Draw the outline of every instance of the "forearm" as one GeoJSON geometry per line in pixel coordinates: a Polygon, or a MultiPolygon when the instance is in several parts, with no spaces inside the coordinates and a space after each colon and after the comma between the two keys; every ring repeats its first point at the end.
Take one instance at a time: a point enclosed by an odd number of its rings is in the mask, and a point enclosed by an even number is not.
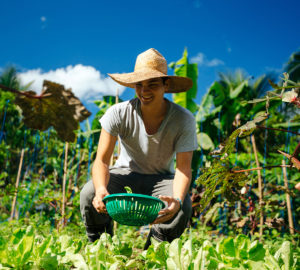
{"type": "Polygon", "coordinates": [[[189,189],[191,181],[191,170],[189,169],[185,170],[185,171],[177,169],[176,170],[173,185],[173,197],[176,198],[180,199],[183,202],[186,195],[189,189]]]}
{"type": "Polygon", "coordinates": [[[117,138],[118,137],[113,136],[107,132],[103,129],[102,129],[98,145],[97,154],[96,158],[93,165],[92,172],[92,178],[96,193],[97,194],[99,190],[105,191],[100,193],[104,194],[108,191],[106,190],[109,180],[109,165],[114,148],[117,138]]]}
{"type": "Polygon", "coordinates": [[[97,190],[105,188],[107,188],[107,187],[109,180],[109,166],[105,163],[96,159],[93,165],[92,172],[92,178],[96,193],[97,193],[97,190]]]}

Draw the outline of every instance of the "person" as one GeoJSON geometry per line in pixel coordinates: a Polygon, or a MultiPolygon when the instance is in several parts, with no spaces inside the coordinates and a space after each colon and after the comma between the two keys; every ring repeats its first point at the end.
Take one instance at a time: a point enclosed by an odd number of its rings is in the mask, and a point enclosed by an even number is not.
{"type": "Polygon", "coordinates": [[[180,236],[186,228],[192,212],[191,201],[188,193],[191,181],[191,163],[193,152],[198,147],[197,142],[195,118],[192,113],[164,97],[165,93],[185,92],[192,87],[192,80],[185,77],[167,75],[167,63],[164,57],[156,50],[152,48],[137,56],[134,72],[122,74],[108,74],[113,80],[126,87],[135,88],[136,98],[114,105],[107,110],[100,120],[102,128],[95,160],[92,169],[92,180],[86,183],[80,193],[80,208],[89,241],[93,242],[104,232],[113,233],[112,221],[106,210],[103,198],[109,194],[126,192],[124,186],[130,186],[133,192],[158,197],[165,202],[166,207],[160,211],[157,219],[153,222],[145,246],[146,250],[150,244],[151,236],[159,241],[171,241],[180,236]],[[113,167],[109,166],[118,136],[120,141],[120,154],[113,167]],[[176,156],[176,168],[174,171],[174,160],[176,156]]]}

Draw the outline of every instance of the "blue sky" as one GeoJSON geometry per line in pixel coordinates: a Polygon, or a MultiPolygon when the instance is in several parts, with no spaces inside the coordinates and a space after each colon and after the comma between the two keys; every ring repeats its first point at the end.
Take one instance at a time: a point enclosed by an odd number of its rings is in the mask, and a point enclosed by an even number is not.
{"type": "MultiPolygon", "coordinates": [[[[198,102],[217,76],[218,71],[234,70],[241,67],[250,75],[256,77],[272,70],[280,72],[290,55],[300,47],[300,22],[298,16],[300,5],[300,0],[248,0],[198,0],[110,1],[93,0],[77,1],[54,0],[50,1],[14,0],[7,1],[1,0],[1,15],[0,70],[13,63],[17,68],[24,82],[35,80],[34,89],[40,88],[39,84],[45,78],[63,82],[75,92],[87,105],[90,110],[96,110],[87,100],[101,99],[102,94],[115,94],[117,86],[107,78],[107,73],[132,72],[137,54],[152,47],[161,52],[168,62],[175,61],[181,58],[184,48],[188,49],[189,59],[199,64],[198,102]]],[[[121,98],[126,99],[133,97],[133,90],[120,87],[121,98]]]]}

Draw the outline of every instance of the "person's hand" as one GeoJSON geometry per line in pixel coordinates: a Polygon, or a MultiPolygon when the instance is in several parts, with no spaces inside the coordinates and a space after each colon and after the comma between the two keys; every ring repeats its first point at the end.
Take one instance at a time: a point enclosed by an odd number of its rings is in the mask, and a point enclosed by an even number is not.
{"type": "Polygon", "coordinates": [[[107,214],[106,206],[105,205],[103,201],[103,198],[109,194],[106,188],[105,187],[101,187],[96,190],[95,196],[92,202],[92,203],[94,207],[98,213],[103,213],[107,214]]]}
{"type": "Polygon", "coordinates": [[[169,220],[176,214],[177,214],[180,209],[180,202],[176,199],[170,196],[159,196],[159,200],[160,199],[166,202],[167,202],[168,206],[167,208],[161,210],[158,214],[159,215],[158,218],[153,221],[152,224],[156,224],[163,223],[169,220]]]}

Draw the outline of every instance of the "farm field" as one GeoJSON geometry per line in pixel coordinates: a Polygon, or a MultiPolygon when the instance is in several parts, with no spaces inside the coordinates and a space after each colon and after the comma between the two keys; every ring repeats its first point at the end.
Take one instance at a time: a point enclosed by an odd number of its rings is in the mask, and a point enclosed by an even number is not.
{"type": "Polygon", "coordinates": [[[41,223],[41,218],[37,216],[29,220],[22,220],[1,225],[0,241],[1,245],[0,254],[1,259],[0,268],[5,269],[196,269],[299,269],[299,243],[292,244],[291,239],[282,237],[274,231],[260,242],[258,234],[250,238],[244,234],[224,236],[214,235],[208,235],[208,228],[200,227],[186,231],[179,239],[175,239],[172,243],[164,242],[154,242],[147,251],[143,251],[143,246],[146,239],[146,234],[141,232],[135,227],[119,226],[114,237],[104,233],[99,240],[92,244],[87,242],[83,228],[70,224],[58,233],[47,221],[41,223]]]}
{"type": "MultiPolygon", "coordinates": [[[[194,86],[189,92],[172,95],[173,102],[189,110],[196,118],[198,148],[194,153],[192,164],[192,183],[189,190],[192,200],[193,212],[189,227],[181,237],[169,243],[153,241],[148,250],[143,250],[149,227],[132,227],[115,224],[115,235],[104,234],[94,243],[88,243],[80,213],[80,190],[91,177],[91,170],[96,153],[101,127],[99,120],[110,107],[121,101],[118,96],[106,96],[93,102],[98,106],[98,111],[91,123],[86,120],[90,114],[80,101],[65,86],[49,81],[44,81],[44,93],[37,95],[18,81],[17,72],[12,66],[0,74],[0,165],[0,269],[177,269],[184,270],[213,269],[274,269],[279,270],[300,269],[300,198],[299,194],[300,174],[300,76],[294,64],[299,62],[299,51],[292,54],[284,72],[278,79],[266,73],[254,80],[240,70],[230,73],[220,73],[219,79],[213,82],[198,105],[195,101],[198,75],[197,64],[190,64],[185,49],[182,58],[171,65],[175,75],[189,76],[194,82],[194,86]],[[85,121],[85,129],[80,128],[79,122],[85,121]]],[[[111,165],[113,165],[119,154],[118,144],[114,150],[111,165]]]]}

